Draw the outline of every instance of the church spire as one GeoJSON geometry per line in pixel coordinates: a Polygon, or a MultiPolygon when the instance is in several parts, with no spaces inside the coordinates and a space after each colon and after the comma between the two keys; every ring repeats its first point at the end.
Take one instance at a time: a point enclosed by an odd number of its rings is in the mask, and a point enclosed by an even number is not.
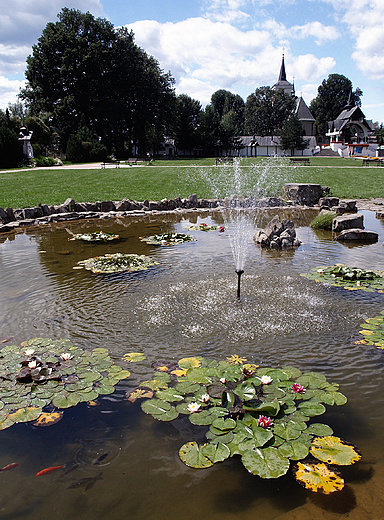
{"type": "Polygon", "coordinates": [[[280,72],[279,76],[278,81],[287,81],[286,79],[286,75],[284,59],[284,53],[282,56],[282,62],[280,70],[280,72]]]}

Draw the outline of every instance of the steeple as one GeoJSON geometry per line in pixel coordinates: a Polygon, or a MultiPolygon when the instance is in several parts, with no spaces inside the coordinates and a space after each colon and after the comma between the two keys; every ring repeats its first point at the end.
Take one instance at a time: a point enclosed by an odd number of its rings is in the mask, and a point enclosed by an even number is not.
{"type": "Polygon", "coordinates": [[[284,59],[284,53],[282,56],[282,61],[278,81],[287,81],[286,76],[285,66],[284,59]]]}

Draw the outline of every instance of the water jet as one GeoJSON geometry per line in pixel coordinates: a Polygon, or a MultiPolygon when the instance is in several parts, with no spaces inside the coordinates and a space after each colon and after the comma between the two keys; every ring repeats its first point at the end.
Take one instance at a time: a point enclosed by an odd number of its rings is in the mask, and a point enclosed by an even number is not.
{"type": "Polygon", "coordinates": [[[236,272],[238,277],[237,292],[237,299],[240,299],[240,292],[241,280],[241,276],[244,272],[244,270],[238,269],[234,272],[236,272]]]}

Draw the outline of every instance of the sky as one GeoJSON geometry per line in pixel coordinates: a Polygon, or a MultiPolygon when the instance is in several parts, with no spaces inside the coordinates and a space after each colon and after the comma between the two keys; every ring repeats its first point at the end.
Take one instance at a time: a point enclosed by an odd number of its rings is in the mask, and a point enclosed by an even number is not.
{"type": "Polygon", "coordinates": [[[65,3],[61,0],[0,0],[0,108],[5,109],[9,103],[16,103],[19,89],[25,85],[26,60],[48,22],[56,22],[58,14],[63,7],[74,8],[108,20],[116,27],[124,26],[134,31],[136,44],[158,60],[160,67],[166,72],[170,71],[175,80],[176,94],[186,94],[200,101],[203,107],[210,102],[211,95],[218,89],[224,89],[240,95],[244,100],[258,87],[271,86],[277,81],[284,52],[287,80],[295,84],[296,95],[301,95],[308,105],[317,94],[318,85],[331,74],[341,74],[351,79],[354,90],[357,86],[363,91],[362,108],[366,118],[384,124],[384,0],[350,0],[346,2],[331,0],[81,0],[69,0],[65,3]]]}

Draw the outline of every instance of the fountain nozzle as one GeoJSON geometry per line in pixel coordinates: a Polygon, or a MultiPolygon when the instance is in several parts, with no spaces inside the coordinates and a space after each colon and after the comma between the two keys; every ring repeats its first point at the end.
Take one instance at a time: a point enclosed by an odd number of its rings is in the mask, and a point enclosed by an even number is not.
{"type": "Polygon", "coordinates": [[[234,272],[236,272],[238,276],[237,296],[237,298],[240,299],[240,290],[241,280],[241,276],[244,272],[244,270],[238,269],[234,272]]]}

